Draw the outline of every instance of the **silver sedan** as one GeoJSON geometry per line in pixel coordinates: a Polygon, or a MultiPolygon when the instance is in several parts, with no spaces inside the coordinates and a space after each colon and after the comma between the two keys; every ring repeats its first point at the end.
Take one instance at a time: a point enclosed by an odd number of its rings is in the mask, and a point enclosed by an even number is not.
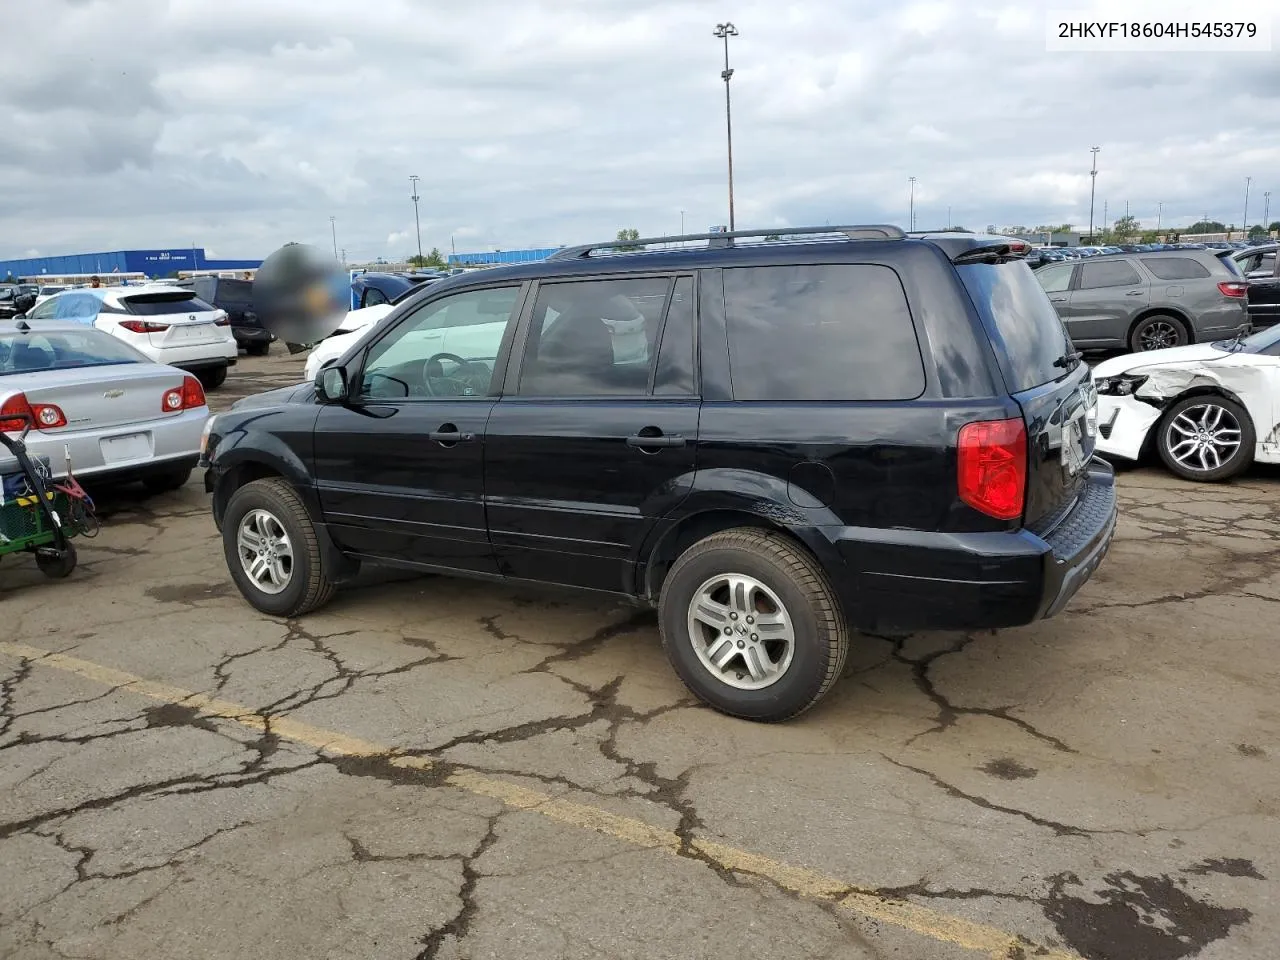
{"type": "MultiPolygon", "coordinates": [[[[126,343],[91,327],[56,321],[0,320],[0,431],[19,432],[26,414],[35,421],[26,441],[30,455],[47,459],[54,477],[65,475],[68,460],[75,475],[82,480],[141,480],[156,493],[185,485],[198,459],[201,435],[209,413],[202,387],[193,375],[167,365],[155,363],[126,343]]],[[[0,475],[18,472],[15,460],[0,448],[0,475]]]]}

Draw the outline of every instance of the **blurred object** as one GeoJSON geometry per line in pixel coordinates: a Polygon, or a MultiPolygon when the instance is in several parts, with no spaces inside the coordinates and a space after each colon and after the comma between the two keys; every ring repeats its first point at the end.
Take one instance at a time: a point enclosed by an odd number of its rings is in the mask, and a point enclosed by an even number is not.
{"type": "Polygon", "coordinates": [[[332,258],[307,245],[290,242],[268,257],[259,269],[253,283],[252,297],[261,326],[287,345],[290,353],[300,352],[309,345],[324,339],[336,329],[346,313],[350,292],[348,275],[338,267],[332,258]]]}

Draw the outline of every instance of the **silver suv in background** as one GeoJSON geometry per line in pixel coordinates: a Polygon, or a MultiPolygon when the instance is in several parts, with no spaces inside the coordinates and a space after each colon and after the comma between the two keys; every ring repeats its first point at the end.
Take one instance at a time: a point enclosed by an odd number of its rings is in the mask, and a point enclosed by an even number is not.
{"type": "Polygon", "coordinates": [[[1076,349],[1119,348],[1137,352],[1214,340],[1234,333],[1248,321],[1248,285],[1230,255],[1236,251],[1205,250],[1156,251],[1096,256],[1083,261],[1045,265],[1034,273],[1065,325],[1076,349]]]}

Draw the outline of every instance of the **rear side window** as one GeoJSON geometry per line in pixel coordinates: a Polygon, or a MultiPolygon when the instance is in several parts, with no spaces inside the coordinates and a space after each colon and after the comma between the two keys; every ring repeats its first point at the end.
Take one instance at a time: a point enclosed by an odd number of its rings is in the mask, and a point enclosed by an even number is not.
{"type": "Polygon", "coordinates": [[[189,293],[177,291],[173,293],[150,294],[126,298],[121,301],[127,311],[132,314],[145,316],[185,314],[214,311],[213,307],[203,300],[189,293]]]}
{"type": "Polygon", "coordinates": [[[1131,286],[1142,282],[1140,276],[1130,264],[1123,260],[1090,262],[1082,264],[1078,289],[1088,289],[1121,286],[1131,286]]]}
{"type": "Polygon", "coordinates": [[[1173,280],[1200,279],[1209,277],[1210,273],[1203,265],[1192,259],[1184,257],[1145,258],[1142,263],[1153,275],[1162,280],[1173,280]]]}
{"type": "Polygon", "coordinates": [[[691,277],[680,277],[675,284],[661,337],[653,391],[656,396],[686,396],[694,394],[695,345],[694,340],[695,314],[693,299],[693,281],[691,277]]]}
{"type": "Polygon", "coordinates": [[[1071,352],[1065,328],[1044,291],[1024,262],[1012,262],[1003,264],[971,264],[958,267],[958,271],[1000,357],[1010,392],[1017,393],[1055,380],[1065,375],[1062,359],[1071,352]]]}
{"type": "Polygon", "coordinates": [[[925,388],[924,366],[906,297],[897,273],[886,267],[874,265],[795,265],[724,270],[724,291],[734,399],[750,401],[889,401],[918,398],[925,388]]]}

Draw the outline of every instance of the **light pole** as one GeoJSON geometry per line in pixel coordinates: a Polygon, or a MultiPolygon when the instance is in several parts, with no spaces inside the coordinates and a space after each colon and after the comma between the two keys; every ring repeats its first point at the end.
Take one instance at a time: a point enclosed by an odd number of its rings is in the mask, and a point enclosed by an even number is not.
{"type": "Polygon", "coordinates": [[[908,228],[909,232],[914,231],[915,227],[914,198],[914,190],[917,179],[915,176],[909,176],[909,215],[908,228]]]}
{"type": "Polygon", "coordinates": [[[335,261],[339,259],[336,237],[336,218],[332,214],[329,218],[331,223],[331,228],[333,239],[333,245],[335,261]]]}
{"type": "Polygon", "coordinates": [[[1094,242],[1093,236],[1094,230],[1094,216],[1096,189],[1097,163],[1097,156],[1100,150],[1098,146],[1091,147],[1092,158],[1091,181],[1090,222],[1090,243],[1094,242]]]}
{"type": "MultiPolygon", "coordinates": [[[[1108,201],[1104,200],[1104,210],[1103,233],[1105,235],[1107,231],[1108,215],[1108,201]]],[[[1092,232],[1092,216],[1091,218],[1091,234],[1092,232]]]]}
{"type": "Polygon", "coordinates": [[[733,169],[730,82],[733,72],[729,65],[729,38],[738,35],[738,31],[732,22],[718,23],[713,36],[724,40],[724,67],[721,76],[725,84],[726,106],[726,124],[728,167],[729,215],[729,229],[731,233],[735,230],[734,198],[733,193],[733,169]]]}
{"type": "Polygon", "coordinates": [[[1157,235],[1160,235],[1162,220],[1162,210],[1163,204],[1161,200],[1158,204],[1157,227],[1157,235]]]}
{"type": "Polygon", "coordinates": [[[1268,236],[1270,235],[1269,222],[1269,200],[1271,193],[1270,191],[1264,191],[1264,207],[1263,226],[1268,236]]]}
{"type": "Polygon", "coordinates": [[[418,203],[420,198],[418,194],[417,185],[420,178],[414,174],[409,177],[412,190],[411,198],[414,204],[415,216],[415,228],[417,236],[417,241],[419,264],[421,267],[423,258],[420,231],[419,212],[418,203]]]}
{"type": "Polygon", "coordinates": [[[1246,177],[1246,185],[1244,207],[1244,213],[1242,217],[1242,237],[1248,237],[1248,227],[1247,218],[1248,204],[1251,181],[1252,177],[1246,177]]]}
{"type": "Polygon", "coordinates": [[[950,205],[948,205],[947,212],[947,230],[950,231],[951,227],[951,213],[952,209],[950,205]]]}
{"type": "Polygon", "coordinates": [[[685,212],[682,208],[680,211],[680,235],[684,235],[684,216],[685,212]]]}

